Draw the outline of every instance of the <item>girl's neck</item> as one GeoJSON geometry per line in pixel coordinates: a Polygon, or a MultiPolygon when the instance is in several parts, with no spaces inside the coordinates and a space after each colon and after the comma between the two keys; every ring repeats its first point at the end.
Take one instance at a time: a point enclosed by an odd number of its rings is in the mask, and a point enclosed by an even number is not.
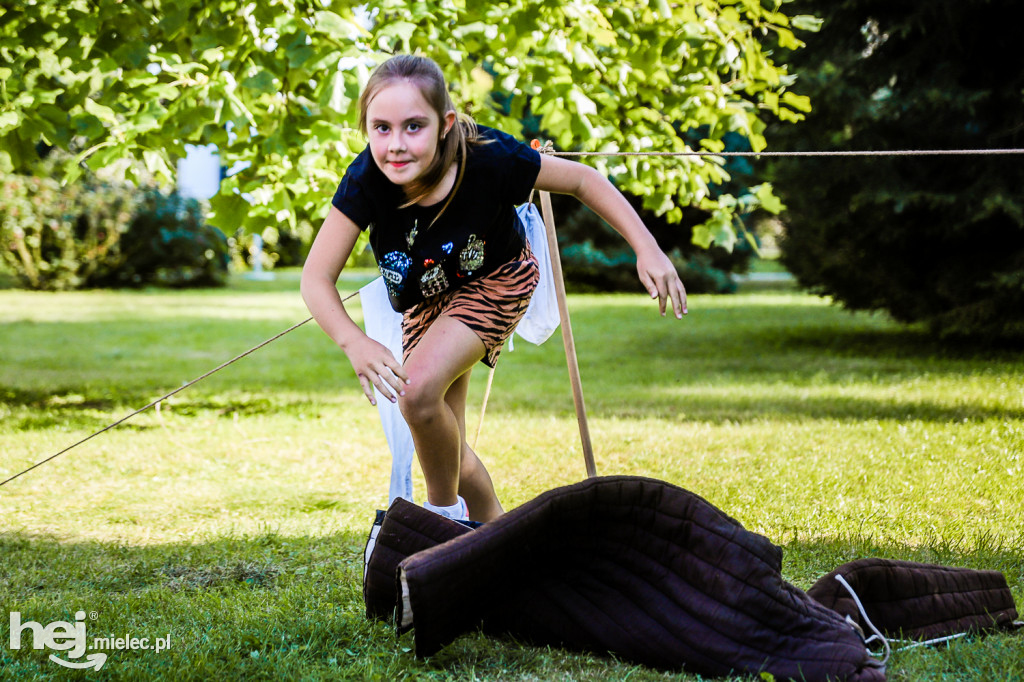
{"type": "Polygon", "coordinates": [[[458,171],[458,162],[453,162],[450,166],[443,179],[430,194],[416,202],[416,205],[427,207],[438,203],[444,200],[451,191],[455,183],[458,171]]]}

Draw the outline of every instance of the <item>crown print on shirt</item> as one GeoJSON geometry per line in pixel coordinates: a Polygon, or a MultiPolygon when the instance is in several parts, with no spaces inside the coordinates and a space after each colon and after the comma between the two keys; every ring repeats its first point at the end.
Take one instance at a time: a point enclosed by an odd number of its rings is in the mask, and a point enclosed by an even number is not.
{"type": "Polygon", "coordinates": [[[485,242],[477,237],[476,234],[470,234],[467,245],[461,250],[459,258],[459,274],[465,276],[470,276],[483,265],[485,252],[485,242]]]}

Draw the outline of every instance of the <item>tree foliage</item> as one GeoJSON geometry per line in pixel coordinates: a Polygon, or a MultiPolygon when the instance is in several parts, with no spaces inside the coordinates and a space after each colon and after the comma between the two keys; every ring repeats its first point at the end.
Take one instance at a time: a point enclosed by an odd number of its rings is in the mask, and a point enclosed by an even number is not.
{"type": "MultiPolygon", "coordinates": [[[[531,117],[558,148],[591,151],[678,151],[693,147],[721,152],[723,136],[738,132],[757,150],[765,148],[765,119],[798,120],[810,105],[790,88],[793,80],[762,46],[765,40],[791,48],[801,45],[793,30],[815,27],[810,17],[787,18],[774,0],[625,0],[613,3],[579,1],[387,0],[373,3],[321,0],[27,0],[17,3],[4,0],[0,24],[0,171],[31,171],[40,142],[74,152],[63,179],[71,179],[84,167],[97,170],[125,157],[141,158],[150,172],[169,180],[186,144],[217,144],[224,165],[236,169],[213,202],[213,222],[229,233],[241,225],[255,230],[321,215],[347,163],[366,144],[356,127],[355,101],[371,67],[393,52],[419,51],[435,58],[444,68],[457,100],[482,122],[517,134],[531,117]]],[[[738,213],[772,194],[767,184],[738,196],[712,193],[712,187],[728,179],[719,158],[655,159],[597,159],[595,163],[660,214],[679,220],[683,206],[701,207],[712,217],[695,231],[695,241],[732,246],[738,213]]]]}
{"type": "MultiPolygon", "coordinates": [[[[774,178],[788,205],[788,235],[783,244],[783,260],[805,286],[832,296],[851,309],[884,310],[902,322],[924,321],[941,334],[1024,339],[1024,155],[1004,156],[915,156],[888,158],[801,159],[777,164],[774,178]]],[[[793,131],[780,131],[776,139],[787,147],[813,149],[983,149],[1024,147],[1024,76],[1019,57],[1019,28],[1005,19],[1016,7],[1010,0],[967,0],[896,4],[880,0],[847,0],[823,6],[825,24],[791,62],[815,102],[815,111],[793,131]]]]}

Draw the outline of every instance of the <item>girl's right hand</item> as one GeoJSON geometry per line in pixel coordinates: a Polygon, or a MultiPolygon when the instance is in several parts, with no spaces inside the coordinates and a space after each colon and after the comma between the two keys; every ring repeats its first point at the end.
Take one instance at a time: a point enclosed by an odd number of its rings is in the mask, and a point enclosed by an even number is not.
{"type": "Polygon", "coordinates": [[[404,386],[409,383],[409,377],[402,366],[387,347],[365,335],[360,335],[344,345],[343,349],[357,375],[364,393],[372,405],[376,405],[374,388],[393,403],[397,401],[397,396],[404,395],[404,386]]]}

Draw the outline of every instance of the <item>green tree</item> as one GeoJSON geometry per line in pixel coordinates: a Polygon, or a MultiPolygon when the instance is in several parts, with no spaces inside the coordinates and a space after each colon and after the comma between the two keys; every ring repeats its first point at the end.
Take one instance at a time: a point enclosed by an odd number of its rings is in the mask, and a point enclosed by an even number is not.
{"type": "MultiPolygon", "coordinates": [[[[39,143],[71,150],[75,156],[63,172],[68,181],[85,168],[100,169],[123,157],[140,158],[151,173],[169,180],[185,144],[217,144],[224,166],[244,169],[230,176],[213,202],[213,223],[230,233],[240,226],[257,231],[320,216],[346,165],[365,143],[356,127],[355,101],[372,66],[392,52],[420,51],[437,58],[459,99],[482,123],[517,133],[530,115],[559,148],[589,151],[680,151],[692,146],[720,152],[726,133],[740,134],[757,150],[766,147],[764,118],[800,119],[810,103],[790,89],[793,80],[761,45],[766,36],[792,49],[801,45],[792,30],[815,25],[808,17],[787,18],[774,0],[729,0],[586,2],[579,1],[387,0],[371,3],[318,0],[28,0],[16,3],[4,0],[0,23],[0,171],[32,171],[39,143]]],[[[694,231],[694,241],[732,247],[740,208],[775,198],[764,184],[736,196],[709,191],[729,178],[719,158],[656,159],[631,157],[593,160],[625,189],[644,198],[645,206],[678,222],[685,206],[700,207],[711,217],[694,231]]]]}
{"type": "MultiPolygon", "coordinates": [[[[883,310],[902,322],[923,322],[943,335],[1024,339],[1024,156],[1005,156],[912,156],[879,158],[799,159],[777,163],[773,178],[789,209],[782,259],[803,285],[834,298],[850,309],[883,310]]],[[[1007,19],[1018,6],[1008,0],[947,0],[925,3],[893,3],[882,0],[850,0],[826,4],[823,29],[790,61],[816,106],[805,122],[772,138],[786,148],[860,150],[1024,148],[1024,71],[1020,68],[1018,27],[1007,19]]]]}

